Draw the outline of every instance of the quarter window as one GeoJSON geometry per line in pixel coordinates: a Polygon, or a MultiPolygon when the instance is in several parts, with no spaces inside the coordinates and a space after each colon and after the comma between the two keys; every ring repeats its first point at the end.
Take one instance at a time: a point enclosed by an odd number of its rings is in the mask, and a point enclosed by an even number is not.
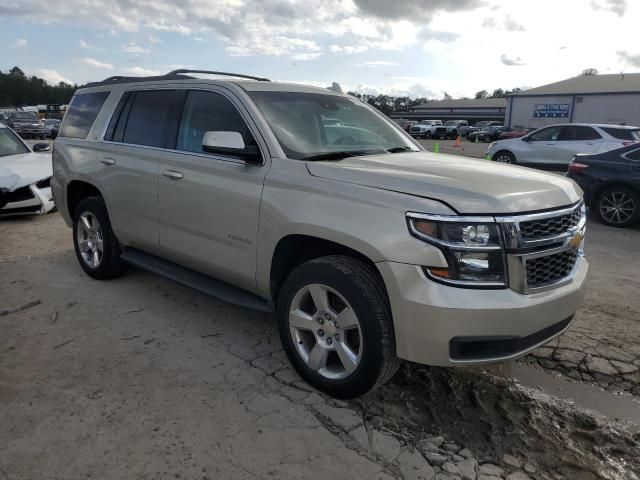
{"type": "Polygon", "coordinates": [[[205,153],[202,147],[202,143],[205,132],[210,131],[232,131],[240,133],[246,145],[255,145],[254,140],[245,122],[233,104],[224,96],[215,92],[195,91],[189,91],[186,100],[177,138],[176,149],[190,152],[205,153]]]}
{"type": "Polygon", "coordinates": [[[69,108],[64,118],[59,135],[60,137],[79,138],[84,139],[88,134],[98,114],[110,92],[97,92],[87,94],[75,95],[70,103],[69,108]]]}

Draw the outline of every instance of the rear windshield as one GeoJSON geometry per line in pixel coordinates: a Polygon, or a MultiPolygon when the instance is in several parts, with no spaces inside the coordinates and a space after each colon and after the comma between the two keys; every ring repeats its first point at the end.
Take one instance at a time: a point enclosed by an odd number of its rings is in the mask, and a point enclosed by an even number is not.
{"type": "Polygon", "coordinates": [[[617,139],[631,141],[640,141],[640,129],[627,129],[607,127],[603,127],[602,130],[617,139]]]}

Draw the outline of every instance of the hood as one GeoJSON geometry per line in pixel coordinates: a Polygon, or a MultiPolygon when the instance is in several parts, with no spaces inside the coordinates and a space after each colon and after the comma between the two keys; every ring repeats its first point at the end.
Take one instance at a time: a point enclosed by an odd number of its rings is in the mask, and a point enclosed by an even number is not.
{"type": "Polygon", "coordinates": [[[11,191],[24,186],[52,176],[52,159],[50,154],[38,153],[23,153],[25,154],[12,155],[0,157],[0,188],[11,191]]]}
{"type": "Polygon", "coordinates": [[[352,157],[336,162],[306,162],[311,175],[324,178],[394,191],[441,201],[447,204],[461,214],[508,214],[556,208],[573,204],[580,200],[582,192],[574,182],[560,175],[542,172],[528,168],[501,164],[484,160],[427,152],[402,153],[352,157]]]}

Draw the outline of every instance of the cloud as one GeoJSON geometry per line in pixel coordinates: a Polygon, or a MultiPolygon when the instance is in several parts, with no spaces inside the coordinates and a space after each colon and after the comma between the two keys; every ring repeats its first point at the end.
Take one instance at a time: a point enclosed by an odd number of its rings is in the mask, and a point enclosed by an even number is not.
{"type": "Polygon", "coordinates": [[[130,42],[122,45],[123,50],[126,54],[127,53],[136,55],[147,54],[151,52],[151,50],[152,49],[139,46],[135,43],[134,42],[130,42]]]}
{"type": "Polygon", "coordinates": [[[138,76],[153,76],[160,75],[161,72],[157,70],[149,69],[143,67],[137,66],[134,67],[126,68],[125,71],[127,73],[138,76]]]}
{"type": "Polygon", "coordinates": [[[369,61],[363,62],[357,65],[364,66],[393,66],[398,65],[398,63],[390,61],[381,60],[378,60],[374,61],[369,61]]]}
{"type": "Polygon", "coordinates": [[[511,58],[506,55],[507,54],[502,54],[500,57],[501,62],[505,65],[508,66],[520,66],[525,65],[525,62],[519,57],[511,58]]]}
{"type": "Polygon", "coordinates": [[[594,10],[605,10],[623,17],[627,9],[627,0],[592,0],[591,5],[594,10]]]}
{"type": "Polygon", "coordinates": [[[289,58],[293,59],[291,60],[302,61],[312,60],[324,54],[321,52],[316,52],[314,53],[300,53],[293,55],[289,58]]]}
{"type": "Polygon", "coordinates": [[[160,38],[152,34],[148,34],[147,36],[147,40],[150,44],[154,44],[161,43],[162,41],[160,38]]]}
{"type": "Polygon", "coordinates": [[[42,68],[35,70],[35,74],[39,77],[44,79],[49,83],[55,85],[59,84],[61,82],[73,85],[74,83],[73,81],[63,76],[55,70],[51,69],[42,68]]]}
{"type": "Polygon", "coordinates": [[[385,0],[354,0],[360,11],[371,16],[383,19],[421,21],[430,21],[435,14],[442,11],[466,11],[473,10],[479,7],[484,3],[480,0],[425,0],[421,1],[413,0],[397,0],[393,1],[385,0]]]}
{"type": "Polygon", "coordinates": [[[81,60],[81,61],[87,65],[91,66],[91,67],[110,70],[113,70],[114,66],[112,64],[104,62],[91,58],[85,58],[81,60]]]}
{"type": "Polygon", "coordinates": [[[623,50],[621,50],[616,52],[618,56],[621,61],[634,67],[640,68],[640,54],[631,54],[623,50]]]}
{"type": "Polygon", "coordinates": [[[483,28],[488,28],[492,29],[497,28],[497,24],[494,18],[492,17],[488,17],[483,20],[483,21],[481,25],[483,28]]]}
{"type": "Polygon", "coordinates": [[[508,15],[504,22],[504,26],[505,30],[512,32],[522,32],[526,31],[525,27],[521,24],[511,18],[508,15]]]}
{"type": "Polygon", "coordinates": [[[99,51],[103,51],[104,49],[95,45],[90,44],[85,41],[82,38],[79,42],[80,49],[81,48],[86,49],[99,51]]]}
{"type": "Polygon", "coordinates": [[[28,45],[28,41],[26,39],[22,38],[19,39],[18,39],[13,43],[13,47],[16,48],[24,48],[28,45]]]}

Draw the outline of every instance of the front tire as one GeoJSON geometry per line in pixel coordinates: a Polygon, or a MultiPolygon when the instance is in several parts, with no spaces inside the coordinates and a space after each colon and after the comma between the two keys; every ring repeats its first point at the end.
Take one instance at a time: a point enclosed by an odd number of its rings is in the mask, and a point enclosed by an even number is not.
{"type": "Polygon", "coordinates": [[[102,280],[119,277],[126,271],[126,265],[121,258],[121,250],[120,245],[111,227],[104,201],[101,197],[89,197],[82,200],[75,209],[73,220],[73,238],[76,255],[81,266],[86,273],[93,278],[102,280]]]}
{"type": "Polygon", "coordinates": [[[350,257],[337,255],[318,258],[298,266],[286,279],[279,294],[276,312],[282,344],[292,365],[304,380],[316,388],[334,397],[345,399],[357,397],[392,378],[400,363],[396,355],[394,333],[390,306],[383,283],[373,268],[361,260],[350,257]]]}
{"type": "Polygon", "coordinates": [[[499,163],[516,164],[517,162],[515,156],[510,152],[505,150],[497,152],[492,159],[497,162],[499,163]]]}
{"type": "Polygon", "coordinates": [[[640,196],[634,191],[626,187],[620,186],[615,186],[608,188],[601,192],[595,205],[600,221],[606,225],[613,227],[622,228],[634,225],[640,221],[640,196]]]}

